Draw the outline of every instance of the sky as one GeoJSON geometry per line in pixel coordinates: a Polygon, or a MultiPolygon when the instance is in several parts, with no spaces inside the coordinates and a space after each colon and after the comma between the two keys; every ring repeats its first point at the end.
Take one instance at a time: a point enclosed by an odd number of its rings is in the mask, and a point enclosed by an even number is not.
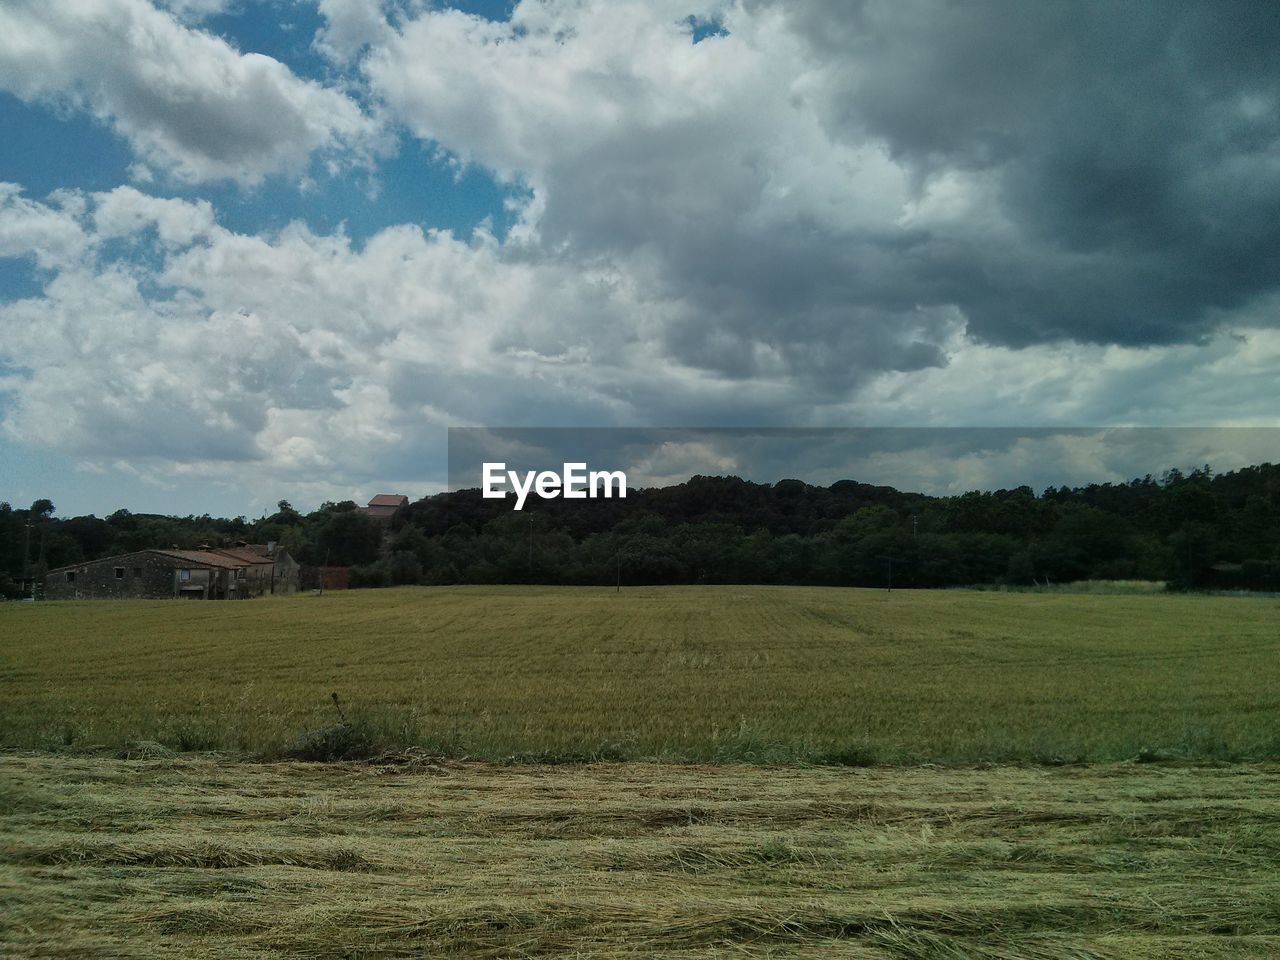
{"type": "MultiPolygon", "coordinates": [[[[258,516],[282,497],[301,507],[388,491],[420,496],[445,487],[448,427],[1067,427],[1280,425],[1280,7],[1258,0],[1025,3],[1021,0],[532,0],[454,3],[414,0],[6,0],[0,7],[0,498],[21,506],[47,495],[63,515],[116,510],[258,516]]],[[[715,472],[713,454],[689,472],[715,472]]]]}

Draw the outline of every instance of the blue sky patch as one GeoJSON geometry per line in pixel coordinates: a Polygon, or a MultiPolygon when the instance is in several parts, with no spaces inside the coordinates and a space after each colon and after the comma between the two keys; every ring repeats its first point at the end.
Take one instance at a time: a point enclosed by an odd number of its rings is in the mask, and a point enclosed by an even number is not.
{"type": "Polygon", "coordinates": [[[107,127],[84,114],[23,102],[11,94],[0,92],[0,129],[6,132],[0,140],[0,180],[21,184],[29,197],[39,198],[58,188],[77,188],[90,191],[108,190],[128,181],[128,170],[135,160],[127,143],[107,127]]]}

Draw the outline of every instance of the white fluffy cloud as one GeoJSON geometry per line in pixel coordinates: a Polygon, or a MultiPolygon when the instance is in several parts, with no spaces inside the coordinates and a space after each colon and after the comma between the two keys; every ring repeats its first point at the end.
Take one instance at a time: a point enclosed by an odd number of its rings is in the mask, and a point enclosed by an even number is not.
{"type": "Polygon", "coordinates": [[[320,236],[296,225],[274,235],[242,235],[216,225],[207,204],[150,197],[131,188],[37,203],[5,187],[0,223],[5,252],[39,256],[49,272],[43,295],[0,306],[5,361],[20,370],[0,382],[9,399],[3,428],[20,443],[54,448],[106,467],[121,460],[158,478],[260,476],[281,484],[310,484],[319,497],[372,488],[374,482],[443,476],[443,427],[468,424],[653,423],[688,421],[824,425],[874,422],[909,424],[1271,423],[1268,395],[1280,352],[1280,335],[1241,315],[1239,329],[1201,346],[1132,348],[1058,345],[1017,350],[975,344],[954,324],[947,366],[874,377],[833,402],[815,405],[810,387],[782,370],[749,378],[724,378],[687,365],[664,347],[664,329],[691,322],[688,303],[650,297],[644,284],[607,267],[585,272],[556,260],[517,259],[483,232],[469,242],[412,227],[388,228],[358,247],[342,234],[320,236]]]}
{"type": "Polygon", "coordinates": [[[345,64],[353,60],[367,47],[386,39],[391,31],[386,21],[383,0],[318,0],[319,10],[326,22],[316,39],[316,47],[333,60],[345,64]]]}
{"type": "Polygon", "coordinates": [[[834,140],[823,125],[818,95],[827,80],[804,42],[789,30],[781,12],[722,3],[552,1],[517,4],[509,22],[492,22],[453,10],[429,9],[387,31],[362,62],[372,93],[414,133],[529,189],[533,194],[515,238],[582,266],[605,261],[645,286],[648,295],[685,303],[684,321],[663,326],[661,350],[709,376],[748,380],[785,373],[810,380],[827,399],[881,369],[915,369],[944,362],[939,343],[951,330],[943,311],[887,290],[904,263],[883,241],[896,233],[912,192],[908,174],[878,143],[834,140]],[[695,43],[690,15],[727,28],[695,43]]]}
{"type": "Polygon", "coordinates": [[[165,248],[184,247],[209,234],[214,226],[213,206],[206,201],[190,202],[174,199],[159,198],[144,194],[134,188],[121,186],[109,192],[97,195],[93,215],[93,227],[97,237],[104,239],[127,236],[154,225],[160,242],[165,248]]]}
{"type": "Polygon", "coordinates": [[[332,151],[346,157],[367,155],[377,137],[376,125],[347,95],[294,75],[284,64],[264,55],[238,52],[221,39],[184,24],[144,0],[10,0],[0,6],[0,88],[29,101],[50,102],[85,111],[123,134],[141,160],[186,182],[228,179],[254,185],[270,174],[301,175],[315,152],[332,151]]]}
{"type": "Polygon", "coordinates": [[[171,11],[181,19],[190,22],[197,22],[225,11],[231,6],[234,0],[158,0],[158,5],[171,11]]]}
{"type": "Polygon", "coordinates": [[[86,248],[88,240],[76,216],[78,202],[76,198],[62,196],[63,203],[40,204],[22,196],[21,188],[18,184],[0,183],[0,257],[31,257],[38,266],[44,269],[52,269],[75,262],[86,248]]]}

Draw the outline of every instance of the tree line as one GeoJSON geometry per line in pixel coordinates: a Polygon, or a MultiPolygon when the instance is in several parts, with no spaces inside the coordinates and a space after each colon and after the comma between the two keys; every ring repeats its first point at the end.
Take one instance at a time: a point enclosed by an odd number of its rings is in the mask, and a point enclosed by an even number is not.
{"type": "Polygon", "coordinates": [[[328,503],[305,516],[282,499],[274,513],[251,522],[242,516],[230,519],[190,515],[183,517],[136,513],[121,509],[102,519],[92,515],[60,519],[51,500],[41,498],[24,511],[0,501],[0,596],[20,596],[23,583],[40,582],[47,570],[148,548],[193,550],[205,546],[230,546],[239,543],[277,542],[304,565],[377,565],[384,551],[386,528],[359,511],[354,502],[328,503]]]}
{"type": "Polygon", "coordinates": [[[1122,483],[1048,488],[1039,494],[1027,487],[935,497],[846,480],[825,487],[794,480],[758,484],[735,477],[696,476],[679,485],[630,491],[625,499],[531,501],[518,513],[506,501],[482,498],[478,489],[439,494],[410,504],[385,523],[360,513],[353,502],[328,503],[306,515],[281,500],[275,513],[255,521],[117,513],[105,517],[58,518],[47,499],[24,511],[0,503],[0,588],[12,595],[24,575],[38,577],[49,568],[143,548],[276,540],[304,564],[350,566],[352,586],[474,583],[645,584],[749,583],[926,587],[990,584],[1060,583],[1086,579],[1167,581],[1173,589],[1280,590],[1280,466],[1264,464],[1217,475],[1207,464],[1185,473],[1176,469],[1122,483]]]}

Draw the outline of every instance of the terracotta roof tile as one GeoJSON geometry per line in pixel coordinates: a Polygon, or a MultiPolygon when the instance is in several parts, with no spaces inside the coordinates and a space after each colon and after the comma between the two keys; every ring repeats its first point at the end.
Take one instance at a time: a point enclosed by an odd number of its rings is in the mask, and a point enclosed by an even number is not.
{"type": "Polygon", "coordinates": [[[211,551],[188,550],[171,550],[156,549],[149,551],[199,566],[207,566],[225,569],[238,569],[247,565],[247,561],[234,559],[211,551]]]}
{"type": "Polygon", "coordinates": [[[267,546],[263,544],[251,544],[241,547],[235,547],[215,548],[212,552],[240,561],[257,564],[273,564],[275,559],[267,554],[267,546]]]}
{"type": "Polygon", "coordinates": [[[221,569],[238,569],[248,565],[249,561],[238,560],[209,551],[164,549],[160,548],[146,548],[124,554],[88,560],[47,570],[46,575],[67,570],[72,570],[92,564],[123,560],[149,553],[158,554],[198,567],[213,567],[221,569]]]}

